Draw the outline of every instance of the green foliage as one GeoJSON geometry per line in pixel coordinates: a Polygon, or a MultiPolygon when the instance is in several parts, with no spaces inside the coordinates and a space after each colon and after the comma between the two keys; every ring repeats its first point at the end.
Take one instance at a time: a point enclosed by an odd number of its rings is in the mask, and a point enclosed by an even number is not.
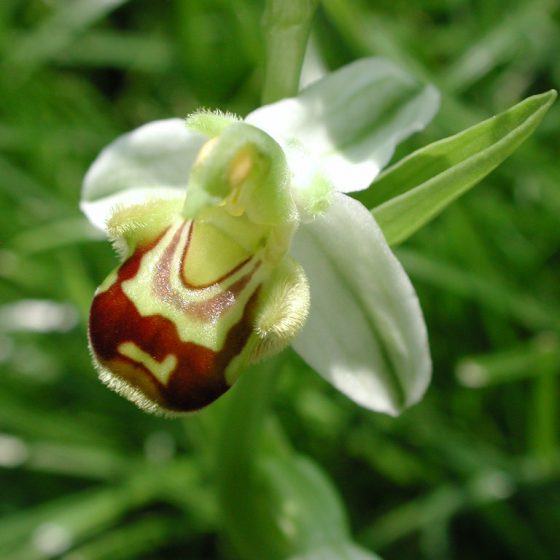
{"type": "Polygon", "coordinates": [[[411,154],[383,173],[376,182],[373,189],[361,198],[366,205],[373,207],[372,211],[383,231],[389,244],[396,244],[404,241],[456,199],[476,184],[492,171],[533,133],[556,97],[556,91],[551,91],[525,100],[509,110],[447,139],[436,142],[411,154]]]}
{"type": "MultiPolygon", "coordinates": [[[[292,353],[284,354],[272,399],[273,408],[260,439],[235,440],[223,406],[181,422],[149,417],[99,385],[86,350],[87,311],[94,290],[117,260],[77,211],[82,176],[99,150],[118,135],[151,120],[188,114],[200,107],[215,107],[244,115],[258,105],[262,81],[263,41],[260,22],[265,2],[254,0],[187,2],[32,0],[0,1],[0,427],[0,557],[10,560],[52,558],[112,559],[239,558],[239,539],[251,545],[247,532],[231,533],[222,474],[229,472],[228,488],[244,498],[240,471],[215,471],[216,441],[229,442],[233,459],[243,459],[241,445],[258,450],[261,492],[280,492],[259,506],[277,512],[290,495],[310,512],[323,522],[345,538],[321,551],[305,543],[292,560],[369,558],[372,549],[385,558],[547,560],[558,555],[560,515],[560,453],[558,441],[558,370],[560,201],[558,155],[560,109],[553,105],[534,136],[479,186],[406,241],[398,253],[419,292],[430,333],[435,375],[426,400],[396,419],[365,412],[328,387],[292,353]]],[[[504,15],[504,2],[367,2],[363,0],[323,0],[314,27],[314,43],[332,69],[364,55],[382,54],[442,88],[443,106],[436,123],[397,152],[392,161],[504,111],[527,97],[559,87],[558,10],[553,2],[517,0],[504,15]]],[[[414,156],[389,170],[378,182],[412,196],[427,178],[415,171],[406,182],[393,182],[405,167],[416,166],[414,156]]],[[[510,112],[512,130],[534,123],[549,99],[543,96],[524,101],[525,120],[510,112]]]]}
{"type": "MultiPolygon", "coordinates": [[[[215,472],[225,528],[243,558],[266,558],[272,560],[312,558],[321,551],[341,549],[349,560],[369,557],[352,544],[345,512],[339,496],[326,476],[314,462],[293,450],[282,437],[277,427],[266,431],[266,444],[262,445],[262,422],[282,358],[277,358],[260,368],[255,368],[242,376],[233,390],[220,404],[224,409],[220,421],[220,435],[216,449],[215,472]],[[254,461],[255,450],[259,452],[254,461]]],[[[212,412],[204,411],[203,417],[212,419],[212,412]]]]}

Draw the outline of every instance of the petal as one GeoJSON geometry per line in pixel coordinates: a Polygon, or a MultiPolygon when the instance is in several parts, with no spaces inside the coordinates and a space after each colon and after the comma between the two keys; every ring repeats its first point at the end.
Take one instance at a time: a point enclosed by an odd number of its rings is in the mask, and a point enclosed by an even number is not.
{"type": "Polygon", "coordinates": [[[294,240],[292,254],[303,265],[311,286],[311,309],[306,325],[292,345],[307,363],[343,393],[362,406],[376,411],[396,414],[422,397],[430,380],[431,365],[425,325],[417,297],[405,271],[390,250],[380,230],[370,213],[358,202],[340,193],[335,193],[332,207],[315,221],[301,226],[294,240]]]}
{"type": "Polygon", "coordinates": [[[301,173],[309,175],[309,166],[320,172],[341,192],[351,192],[367,188],[379,172],[389,161],[397,144],[425,126],[433,117],[439,105],[439,95],[432,86],[425,86],[383,58],[366,58],[350,64],[307,87],[295,98],[286,99],[259,109],[248,115],[246,121],[266,131],[284,147],[288,154],[294,151],[295,182],[298,183],[298,168],[307,163],[301,173]],[[307,153],[304,159],[298,154],[302,149],[307,153]]]}
{"type": "Polygon", "coordinates": [[[120,137],[104,149],[89,168],[83,183],[81,209],[92,223],[101,229],[105,229],[105,223],[116,204],[132,204],[144,201],[152,197],[163,197],[177,194],[177,189],[185,190],[191,167],[201,146],[207,140],[204,136],[188,130],[183,119],[167,119],[146,124],[120,137]]]}

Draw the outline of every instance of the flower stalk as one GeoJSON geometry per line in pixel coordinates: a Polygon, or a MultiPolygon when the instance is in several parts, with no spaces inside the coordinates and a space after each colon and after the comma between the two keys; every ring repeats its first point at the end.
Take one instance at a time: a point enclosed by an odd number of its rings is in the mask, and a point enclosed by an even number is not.
{"type": "Polygon", "coordinates": [[[299,88],[299,80],[312,20],[319,0],[268,0],[263,18],[263,27],[265,32],[266,46],[266,59],[264,84],[262,94],[262,100],[263,104],[274,102],[284,98],[296,95],[299,88]]]}

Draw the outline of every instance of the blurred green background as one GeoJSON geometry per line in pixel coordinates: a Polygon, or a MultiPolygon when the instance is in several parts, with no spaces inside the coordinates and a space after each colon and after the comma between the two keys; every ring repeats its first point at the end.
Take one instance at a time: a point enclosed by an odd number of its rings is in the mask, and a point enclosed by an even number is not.
{"type": "MultiPolygon", "coordinates": [[[[0,0],[0,557],[4,559],[235,559],[237,554],[222,536],[212,481],[207,472],[197,420],[164,420],[146,415],[99,384],[90,362],[86,342],[87,310],[95,288],[117,262],[111,249],[85,222],[78,210],[81,179],[98,151],[119,134],[154,119],[185,115],[203,105],[245,114],[257,106],[262,79],[263,40],[260,28],[263,0],[0,0]]],[[[429,327],[435,380],[423,402],[396,419],[362,411],[324,383],[288,351],[273,408],[297,450],[314,458],[336,484],[347,507],[355,540],[387,559],[491,559],[548,560],[558,557],[560,545],[560,451],[558,437],[560,279],[560,105],[555,104],[532,140],[480,185],[396,251],[418,290],[429,327]]],[[[400,149],[395,159],[417,147],[455,132],[504,109],[528,95],[560,86],[560,11],[556,0],[421,0],[323,0],[315,21],[312,37],[319,57],[333,69],[364,55],[382,54],[442,89],[444,105],[433,125],[400,149]]]]}

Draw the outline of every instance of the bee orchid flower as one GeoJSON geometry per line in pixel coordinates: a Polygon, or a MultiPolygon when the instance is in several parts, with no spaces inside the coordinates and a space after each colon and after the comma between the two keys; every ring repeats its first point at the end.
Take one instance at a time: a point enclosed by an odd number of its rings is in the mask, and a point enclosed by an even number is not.
{"type": "Polygon", "coordinates": [[[185,119],[156,120],[121,137],[102,151],[85,176],[81,208],[92,223],[106,231],[123,263],[99,286],[90,309],[89,340],[94,363],[105,383],[146,410],[171,414],[192,411],[208,405],[226,391],[248,365],[277,352],[289,344],[320,375],[357,403],[372,410],[394,414],[419,400],[429,384],[431,365],[425,325],[415,291],[368,209],[346,193],[368,188],[399,142],[425,126],[437,111],[439,94],[381,58],[359,60],[311,84],[297,96],[252,111],[244,120],[229,114],[201,111],[185,119]]]}

